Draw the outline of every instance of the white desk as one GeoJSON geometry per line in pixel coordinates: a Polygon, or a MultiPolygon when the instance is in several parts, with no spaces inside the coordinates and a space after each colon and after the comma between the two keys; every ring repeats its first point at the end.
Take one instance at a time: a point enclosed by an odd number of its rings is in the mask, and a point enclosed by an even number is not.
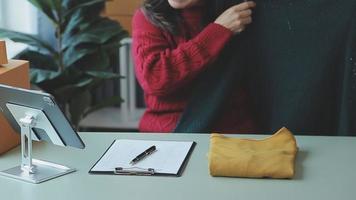
{"type": "MultiPolygon", "coordinates": [[[[207,157],[209,142],[209,135],[185,134],[168,134],[164,135],[154,134],[90,133],[81,133],[82,137],[87,146],[85,150],[68,149],[41,143],[34,145],[34,158],[52,161],[77,168],[77,172],[37,185],[21,182],[0,176],[0,200],[40,200],[44,199],[79,200],[83,199],[88,200],[178,200],[190,199],[197,200],[228,200],[247,199],[260,200],[265,199],[282,200],[305,200],[309,199],[316,200],[353,200],[356,196],[356,161],[355,157],[356,147],[356,138],[340,137],[317,137],[307,136],[297,137],[300,152],[297,157],[297,172],[294,180],[253,179],[233,178],[214,178],[209,175],[207,157]],[[89,175],[87,172],[103,153],[114,139],[129,138],[173,140],[193,140],[198,142],[182,177],[149,177],[102,175],[89,175]]],[[[19,150],[18,148],[0,157],[0,171],[19,164],[19,150]]],[[[262,136],[249,136],[253,138],[262,136]]]]}

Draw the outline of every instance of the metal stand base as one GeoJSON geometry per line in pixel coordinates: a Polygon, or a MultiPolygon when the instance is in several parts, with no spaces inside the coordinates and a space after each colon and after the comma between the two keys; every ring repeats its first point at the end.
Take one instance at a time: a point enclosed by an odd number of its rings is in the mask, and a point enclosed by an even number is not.
{"type": "Polygon", "coordinates": [[[39,183],[61,176],[75,171],[76,170],[61,165],[40,160],[32,159],[32,138],[35,136],[32,131],[32,128],[37,126],[37,120],[38,114],[35,110],[30,112],[24,112],[26,113],[24,117],[19,119],[19,123],[21,127],[21,165],[5,170],[0,172],[0,175],[2,175],[24,181],[32,183],[39,183]]]}
{"type": "Polygon", "coordinates": [[[32,159],[33,165],[37,173],[28,173],[24,171],[21,167],[22,166],[17,166],[0,172],[0,175],[6,176],[12,178],[13,178],[24,181],[37,184],[57,177],[76,171],[75,169],[69,168],[65,166],[40,160],[32,159]]]}

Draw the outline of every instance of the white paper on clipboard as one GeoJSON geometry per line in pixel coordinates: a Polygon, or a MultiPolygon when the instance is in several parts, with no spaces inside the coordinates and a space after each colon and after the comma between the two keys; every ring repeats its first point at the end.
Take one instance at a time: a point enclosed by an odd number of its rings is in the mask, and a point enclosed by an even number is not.
{"type": "Polygon", "coordinates": [[[191,152],[193,147],[195,143],[191,141],[163,141],[141,140],[119,139],[121,140],[115,140],[106,152],[100,159],[92,168],[89,173],[111,172],[115,172],[115,168],[119,167],[127,169],[133,168],[138,169],[154,169],[155,173],[160,174],[174,175],[178,175],[179,171],[191,152]],[[154,145],[156,146],[156,151],[142,160],[137,163],[133,165],[130,164],[130,161],[145,150],[154,145]]]}

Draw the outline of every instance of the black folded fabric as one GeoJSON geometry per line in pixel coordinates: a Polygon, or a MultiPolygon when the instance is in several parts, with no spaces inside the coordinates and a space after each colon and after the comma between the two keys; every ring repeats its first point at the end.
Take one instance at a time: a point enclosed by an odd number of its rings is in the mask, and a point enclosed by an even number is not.
{"type": "MultiPolygon", "coordinates": [[[[243,33],[236,35],[230,45],[226,48],[218,61],[204,74],[198,80],[192,97],[174,132],[210,132],[212,122],[221,115],[221,108],[229,94],[236,91],[237,86],[241,85],[247,89],[257,125],[261,132],[270,133],[282,126],[287,126],[293,132],[297,134],[355,135],[356,134],[356,0],[255,0],[257,5],[253,12],[253,22],[243,33]]],[[[219,13],[230,6],[241,2],[241,0],[215,0],[216,9],[219,13]]]]}

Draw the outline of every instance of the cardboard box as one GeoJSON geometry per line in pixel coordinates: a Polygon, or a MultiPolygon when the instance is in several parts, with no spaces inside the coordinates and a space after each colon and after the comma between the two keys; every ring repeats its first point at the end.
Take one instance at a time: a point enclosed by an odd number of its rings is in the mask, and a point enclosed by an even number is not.
{"type": "MultiPolygon", "coordinates": [[[[26,89],[30,88],[29,71],[29,64],[27,61],[15,60],[8,60],[8,64],[0,65],[0,83],[17,87],[26,88],[26,89]]],[[[20,135],[14,131],[4,116],[0,113],[0,154],[4,153],[20,144],[20,135]]]]}
{"type": "Polygon", "coordinates": [[[108,1],[106,2],[105,13],[107,15],[133,15],[136,9],[140,9],[139,8],[144,0],[129,0],[125,1],[121,0],[114,0],[112,1],[108,1]]]}
{"type": "Polygon", "coordinates": [[[6,64],[8,63],[6,50],[6,46],[5,41],[1,40],[0,41],[0,65],[2,64],[6,64]]]}
{"type": "Polygon", "coordinates": [[[131,24],[132,18],[136,10],[139,9],[143,2],[143,0],[125,0],[127,1],[121,0],[112,0],[106,2],[105,10],[103,14],[108,17],[118,22],[122,25],[124,29],[128,31],[131,36],[132,30],[131,24]]]}

